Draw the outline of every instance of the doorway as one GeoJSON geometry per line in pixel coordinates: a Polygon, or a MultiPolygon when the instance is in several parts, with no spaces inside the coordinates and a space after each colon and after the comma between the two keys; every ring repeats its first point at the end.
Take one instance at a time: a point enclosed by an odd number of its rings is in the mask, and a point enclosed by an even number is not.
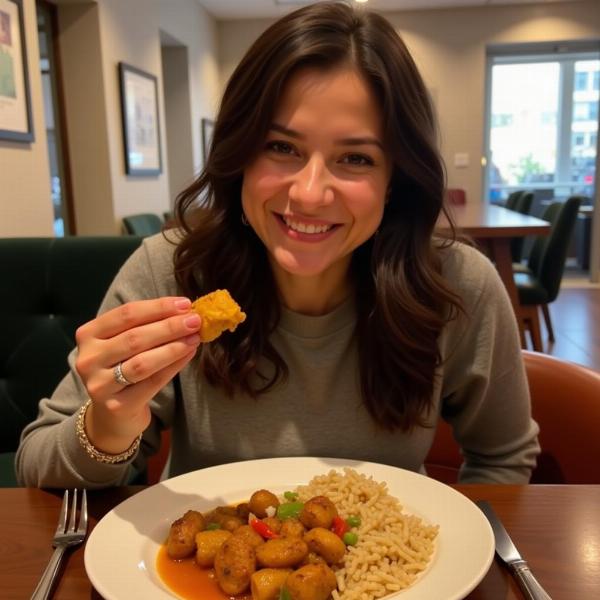
{"type": "Polygon", "coordinates": [[[65,127],[64,105],[58,56],[57,16],[56,7],[45,0],[36,0],[36,10],[40,57],[40,63],[50,174],[49,183],[53,208],[53,219],[54,233],[56,237],[76,234],[75,229],[71,189],[68,167],[67,137],[65,127]]]}

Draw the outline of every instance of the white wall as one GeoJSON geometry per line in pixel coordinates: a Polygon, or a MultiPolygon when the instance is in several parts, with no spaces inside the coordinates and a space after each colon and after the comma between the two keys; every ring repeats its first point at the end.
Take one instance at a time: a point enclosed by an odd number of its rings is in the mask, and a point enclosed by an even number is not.
{"type": "Polygon", "coordinates": [[[35,138],[32,143],[0,141],[0,237],[33,236],[53,236],[53,215],[50,191],[50,177],[45,127],[41,77],[39,66],[39,52],[35,8],[35,0],[24,0],[23,5],[25,28],[25,37],[34,132],[35,138]]]}

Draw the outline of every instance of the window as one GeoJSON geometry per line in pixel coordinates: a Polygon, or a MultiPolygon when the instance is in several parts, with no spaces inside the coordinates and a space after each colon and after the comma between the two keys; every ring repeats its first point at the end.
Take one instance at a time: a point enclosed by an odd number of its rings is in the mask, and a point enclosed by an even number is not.
{"type": "Polygon", "coordinates": [[[553,45],[526,44],[519,46],[500,46],[488,48],[488,68],[485,191],[485,197],[492,202],[503,202],[515,189],[527,189],[535,192],[537,206],[545,198],[562,197],[577,194],[594,197],[599,91],[600,63],[600,42],[588,42],[585,49],[576,43],[572,51],[557,50],[553,45]]]}
{"type": "Polygon", "coordinates": [[[575,74],[575,90],[581,91],[586,89],[587,88],[587,84],[588,74],[585,72],[579,72],[575,74]]]}

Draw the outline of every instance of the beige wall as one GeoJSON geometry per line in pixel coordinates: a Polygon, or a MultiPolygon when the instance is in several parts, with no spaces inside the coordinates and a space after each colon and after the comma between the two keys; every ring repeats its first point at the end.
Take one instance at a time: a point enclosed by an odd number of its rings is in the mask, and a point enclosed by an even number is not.
{"type": "MultiPolygon", "coordinates": [[[[132,213],[147,212],[162,213],[171,207],[169,184],[161,57],[161,29],[188,48],[189,58],[190,103],[192,116],[191,146],[193,155],[187,178],[191,179],[202,163],[200,118],[213,116],[218,96],[216,25],[212,17],[193,0],[54,0],[59,6],[59,27],[68,119],[67,124],[77,230],[81,235],[110,235],[120,232],[122,217],[132,213]],[[118,64],[121,60],[157,76],[158,83],[163,172],[155,177],[134,177],[125,175],[118,76],[118,64]]],[[[53,235],[48,162],[38,57],[35,0],[25,0],[25,22],[36,141],[31,144],[0,143],[0,187],[3,191],[0,203],[0,236],[53,235]]],[[[179,173],[183,183],[185,174],[179,173]]]]}
{"type": "Polygon", "coordinates": [[[115,232],[115,224],[112,187],[105,84],[102,68],[102,52],[100,42],[100,20],[98,3],[60,5],[59,13],[60,46],[65,108],[68,117],[66,126],[75,220],[75,230],[78,235],[107,235],[115,232]]]}
{"type": "Polygon", "coordinates": [[[25,35],[34,132],[35,138],[33,142],[27,143],[0,141],[0,237],[31,236],[46,236],[53,235],[53,218],[50,191],[50,180],[47,150],[41,77],[39,69],[39,53],[35,11],[35,0],[24,0],[23,5],[26,28],[25,35]]]}
{"type": "MultiPolygon", "coordinates": [[[[401,12],[385,14],[406,42],[435,100],[441,131],[442,153],[447,166],[449,186],[466,188],[469,201],[481,200],[483,186],[481,161],[484,141],[485,44],[493,43],[600,38],[600,13],[598,0],[589,0],[584,2],[564,3],[548,3],[541,5],[511,6],[401,12]],[[455,153],[468,153],[471,162],[467,168],[454,168],[455,153]]],[[[245,51],[271,21],[264,20],[220,22],[219,27],[219,51],[222,87],[245,51]]]]}

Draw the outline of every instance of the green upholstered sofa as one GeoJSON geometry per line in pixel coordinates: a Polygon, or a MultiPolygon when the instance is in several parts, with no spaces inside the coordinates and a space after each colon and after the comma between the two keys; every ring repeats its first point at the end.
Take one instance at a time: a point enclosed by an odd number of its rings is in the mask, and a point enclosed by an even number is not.
{"type": "Polygon", "coordinates": [[[49,395],[68,370],[67,355],[75,345],[74,336],[77,327],[94,317],[107,288],[122,264],[141,242],[141,237],[133,236],[114,237],[18,238],[0,239],[0,486],[16,485],[14,470],[14,456],[23,427],[37,416],[37,404],[41,398],[49,395]]]}

